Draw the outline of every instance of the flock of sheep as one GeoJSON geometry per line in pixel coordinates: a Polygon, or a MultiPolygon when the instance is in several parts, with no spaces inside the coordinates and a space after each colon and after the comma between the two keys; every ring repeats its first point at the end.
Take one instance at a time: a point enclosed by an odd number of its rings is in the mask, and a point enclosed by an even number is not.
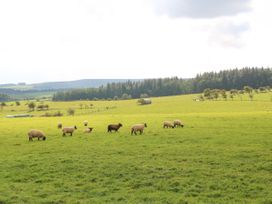
{"type": "MultiPolygon", "coordinates": [[[[33,138],[37,138],[39,140],[46,140],[46,137],[44,132],[40,130],[33,129],[28,132],[29,141],[33,141],[33,138]]],[[[171,121],[164,121],[163,124],[163,128],[167,128],[184,127],[184,124],[179,120],[174,120],[173,122],[171,121]]],[[[62,123],[58,123],[57,127],[58,129],[62,129],[62,135],[65,136],[67,135],[65,134],[70,134],[70,136],[72,136],[74,131],[77,129],[77,126],[71,127],[63,127],[62,123]]],[[[145,123],[141,124],[136,124],[131,127],[131,135],[135,134],[136,136],[138,131],[141,135],[142,134],[146,126],[148,125],[145,123]]],[[[116,124],[109,124],[107,128],[108,132],[113,132],[111,131],[117,132],[123,125],[120,123],[116,124]]],[[[93,129],[92,127],[87,127],[88,125],[88,121],[84,120],[83,125],[86,127],[84,131],[86,133],[91,133],[93,129]]]]}

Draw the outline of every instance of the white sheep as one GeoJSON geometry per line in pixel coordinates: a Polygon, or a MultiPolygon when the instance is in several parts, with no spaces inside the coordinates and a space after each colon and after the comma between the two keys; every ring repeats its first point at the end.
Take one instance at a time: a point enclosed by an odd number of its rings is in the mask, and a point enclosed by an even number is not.
{"type": "Polygon", "coordinates": [[[131,127],[131,136],[134,132],[135,135],[137,135],[137,132],[141,132],[139,133],[142,134],[145,127],[147,127],[147,124],[145,123],[143,124],[136,124],[131,127]]]}
{"type": "Polygon", "coordinates": [[[29,141],[33,141],[33,138],[37,137],[39,141],[41,138],[42,140],[46,140],[46,136],[45,136],[44,132],[43,132],[39,130],[33,129],[28,132],[29,141]]]}
{"type": "Polygon", "coordinates": [[[173,123],[170,121],[164,121],[163,124],[163,128],[174,128],[175,127],[173,123]]]}
{"type": "Polygon", "coordinates": [[[63,135],[64,136],[67,134],[65,133],[70,133],[70,136],[72,136],[73,132],[78,128],[75,126],[73,127],[65,127],[62,129],[63,135]]]}
{"type": "Polygon", "coordinates": [[[173,124],[174,122],[174,127],[184,127],[184,124],[179,120],[178,119],[174,120],[173,124]]]}
{"type": "Polygon", "coordinates": [[[84,121],[83,122],[84,126],[87,126],[88,125],[88,121],[86,120],[84,121]]]}
{"type": "Polygon", "coordinates": [[[92,127],[89,127],[85,129],[84,132],[85,133],[91,133],[93,129],[92,127]]]}

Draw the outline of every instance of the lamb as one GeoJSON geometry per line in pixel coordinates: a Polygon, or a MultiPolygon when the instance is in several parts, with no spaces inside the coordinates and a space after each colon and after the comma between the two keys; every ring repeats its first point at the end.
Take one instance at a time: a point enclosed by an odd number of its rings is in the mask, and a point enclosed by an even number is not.
{"type": "Polygon", "coordinates": [[[112,132],[113,131],[118,132],[119,128],[123,126],[122,125],[121,123],[117,124],[112,124],[108,125],[108,132],[112,132]]]}
{"type": "Polygon", "coordinates": [[[163,124],[163,128],[174,128],[175,127],[171,121],[164,121],[163,124]]]}
{"type": "Polygon", "coordinates": [[[86,120],[84,121],[83,122],[84,126],[86,127],[88,125],[88,121],[86,120]]]}
{"type": "Polygon", "coordinates": [[[64,136],[66,136],[66,133],[70,133],[70,136],[72,136],[73,132],[78,128],[75,126],[73,127],[65,127],[62,129],[63,135],[64,136]]]}
{"type": "Polygon", "coordinates": [[[60,129],[62,128],[62,123],[59,122],[57,126],[59,130],[60,129]]]}
{"type": "Polygon", "coordinates": [[[147,124],[145,123],[143,124],[136,124],[131,127],[131,136],[134,132],[135,135],[137,135],[137,132],[141,132],[139,133],[142,134],[145,127],[147,127],[147,124]]]}
{"type": "Polygon", "coordinates": [[[93,129],[94,128],[89,127],[85,129],[84,132],[85,133],[91,133],[93,129]]]}
{"type": "Polygon", "coordinates": [[[184,125],[184,124],[179,120],[174,120],[174,127],[182,127],[183,129],[184,125]]]}
{"type": "Polygon", "coordinates": [[[29,131],[29,133],[28,131],[29,141],[33,141],[33,138],[37,137],[39,141],[41,138],[42,140],[46,140],[46,136],[45,136],[44,132],[40,131],[40,130],[33,129],[29,131]]]}

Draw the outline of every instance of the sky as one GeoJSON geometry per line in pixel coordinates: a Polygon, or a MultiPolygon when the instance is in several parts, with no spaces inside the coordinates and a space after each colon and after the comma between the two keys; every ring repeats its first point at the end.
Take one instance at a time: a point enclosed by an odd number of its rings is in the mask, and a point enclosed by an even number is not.
{"type": "Polygon", "coordinates": [[[81,79],[122,78],[126,79],[168,77],[177,76],[183,78],[188,78],[204,72],[246,67],[272,67],[271,49],[272,45],[272,28],[271,24],[272,14],[272,1],[268,0],[48,0],[44,1],[38,0],[0,0],[0,84],[24,82],[31,83],[50,81],[64,81],[81,79]]]}

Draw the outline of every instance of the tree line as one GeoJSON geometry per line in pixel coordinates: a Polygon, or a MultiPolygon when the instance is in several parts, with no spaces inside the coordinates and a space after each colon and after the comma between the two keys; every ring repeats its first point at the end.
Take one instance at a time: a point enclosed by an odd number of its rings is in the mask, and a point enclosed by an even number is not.
{"type": "Polygon", "coordinates": [[[228,100],[228,97],[231,101],[232,100],[236,97],[239,97],[241,101],[242,99],[242,95],[248,95],[249,99],[252,100],[253,100],[254,96],[254,94],[271,92],[271,88],[270,86],[260,87],[256,89],[253,88],[249,86],[244,86],[242,90],[234,89],[227,91],[224,89],[212,89],[208,88],[203,91],[203,93],[193,100],[201,101],[208,100],[216,100],[220,99],[220,98],[224,100],[228,100]]]}
{"type": "Polygon", "coordinates": [[[242,69],[238,69],[226,70],[218,72],[206,72],[202,74],[198,74],[195,78],[188,79],[184,79],[176,77],[168,78],[148,79],[137,81],[129,81],[117,83],[110,83],[104,86],[100,86],[99,88],[94,88],[76,89],[65,91],[59,91],[53,95],[53,100],[56,101],[85,100],[111,99],[110,100],[137,98],[146,97],[165,96],[194,93],[200,93],[207,89],[222,89],[227,90],[236,89],[243,90],[245,85],[254,88],[269,86],[272,84],[272,68],[244,68],[242,69]]]}
{"type": "Polygon", "coordinates": [[[7,94],[0,94],[0,102],[2,102],[10,100],[10,96],[7,94]]]}

